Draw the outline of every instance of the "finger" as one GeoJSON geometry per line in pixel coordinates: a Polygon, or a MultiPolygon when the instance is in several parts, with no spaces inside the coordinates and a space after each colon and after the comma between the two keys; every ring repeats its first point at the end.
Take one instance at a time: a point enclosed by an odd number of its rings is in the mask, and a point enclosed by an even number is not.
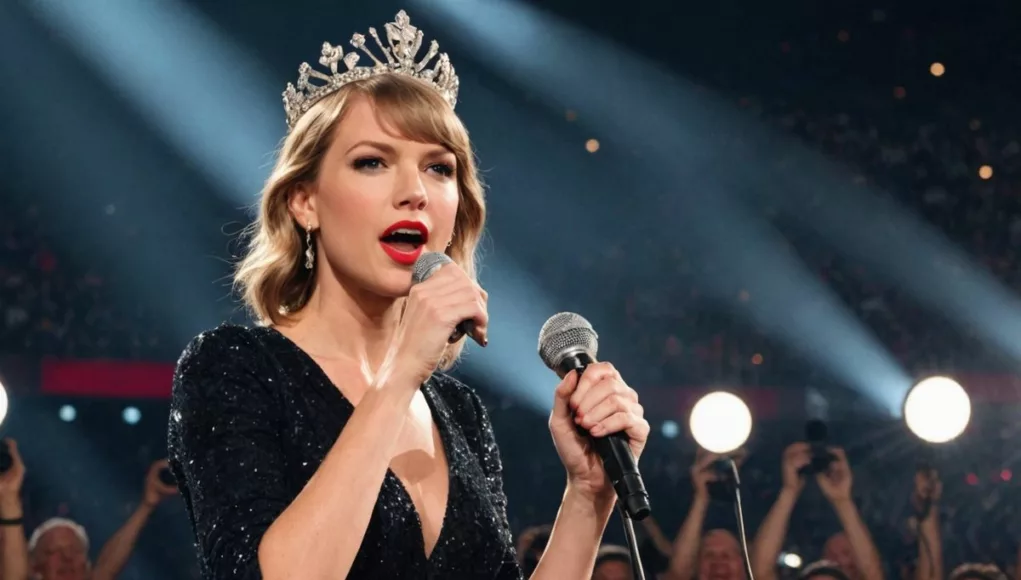
{"type": "Polygon", "coordinates": [[[845,452],[842,448],[838,447],[828,447],[828,451],[833,454],[837,458],[837,462],[844,465],[847,465],[847,458],[845,452]]]}
{"type": "Polygon", "coordinates": [[[488,299],[489,295],[487,291],[480,286],[477,282],[472,283],[484,302],[488,304],[488,299]]]}
{"type": "Polygon", "coordinates": [[[8,448],[14,464],[18,464],[22,462],[16,439],[10,438],[6,439],[8,446],[8,448]]]}
{"type": "Polygon", "coordinates": [[[812,459],[810,454],[803,454],[798,456],[791,460],[791,466],[797,469],[800,469],[811,463],[812,459]]]}
{"type": "Polygon", "coordinates": [[[633,402],[638,402],[638,396],[636,392],[625,384],[615,376],[608,375],[602,377],[598,382],[590,387],[582,396],[575,409],[576,413],[582,415],[590,414],[605,400],[616,397],[633,402]]]}
{"type": "Polygon", "coordinates": [[[576,389],[578,384],[578,375],[576,371],[571,371],[563,378],[557,387],[554,392],[554,402],[552,414],[553,417],[562,418],[570,420],[571,412],[569,406],[569,401],[576,389]]]}
{"type": "Polygon", "coordinates": [[[434,307],[436,311],[435,314],[452,332],[462,321],[471,320],[475,328],[476,339],[484,340],[487,334],[489,317],[486,306],[471,288],[461,290],[437,300],[434,307]]]}
{"type": "Polygon", "coordinates": [[[577,389],[571,398],[570,405],[572,409],[576,410],[589,390],[600,382],[605,377],[621,378],[619,374],[616,370],[610,363],[599,362],[589,365],[583,372],[577,389]]]}
{"type": "Polygon", "coordinates": [[[785,455],[794,455],[801,454],[810,453],[811,448],[809,444],[805,442],[795,442],[787,447],[784,452],[785,455]]]}
{"type": "MultiPolygon", "coordinates": [[[[616,413],[621,412],[630,412],[641,418],[644,412],[636,397],[634,398],[623,392],[611,391],[611,393],[586,412],[580,409],[576,412],[576,419],[582,427],[589,429],[616,413]]],[[[591,391],[587,399],[593,399],[595,391],[591,391]]],[[[583,402],[582,407],[587,404],[583,402]]]]}
{"type": "Polygon", "coordinates": [[[643,419],[634,415],[629,412],[619,412],[612,415],[592,428],[589,433],[596,437],[601,437],[621,432],[627,433],[630,439],[631,431],[644,438],[636,440],[644,441],[648,434],[647,430],[647,422],[643,419]]]}

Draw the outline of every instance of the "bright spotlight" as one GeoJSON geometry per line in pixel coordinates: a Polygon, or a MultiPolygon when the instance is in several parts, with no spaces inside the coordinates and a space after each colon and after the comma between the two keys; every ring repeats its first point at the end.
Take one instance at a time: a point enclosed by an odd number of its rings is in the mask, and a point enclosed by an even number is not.
{"type": "Polygon", "coordinates": [[[75,419],[77,414],[76,409],[74,406],[68,404],[62,406],[59,410],[59,416],[63,421],[68,422],[73,422],[75,419]]]}
{"type": "Polygon", "coordinates": [[[719,391],[704,395],[692,409],[689,422],[692,434],[697,443],[710,452],[724,454],[736,450],[744,444],[751,432],[752,418],[747,405],[738,397],[730,393],[719,391]]]}
{"type": "Polygon", "coordinates": [[[942,443],[952,440],[962,433],[968,424],[971,412],[970,398],[960,384],[947,377],[936,376],[927,378],[917,383],[909,392],[904,402],[903,413],[906,423],[910,430],[923,440],[933,443],[942,443]]]}
{"type": "Polygon", "coordinates": [[[680,430],[678,425],[675,421],[671,420],[667,420],[663,422],[661,429],[663,436],[669,439],[672,439],[678,436],[680,430]]]}
{"type": "Polygon", "coordinates": [[[132,425],[137,424],[140,420],[141,416],[141,412],[136,407],[130,406],[125,408],[122,414],[123,419],[127,424],[132,425]]]}
{"type": "Polygon", "coordinates": [[[796,569],[801,568],[803,561],[799,554],[794,553],[781,552],[779,559],[779,563],[786,568],[796,569]]]}
{"type": "Polygon", "coordinates": [[[0,425],[6,417],[8,411],[9,405],[8,395],[5,387],[0,382],[0,425]]]}

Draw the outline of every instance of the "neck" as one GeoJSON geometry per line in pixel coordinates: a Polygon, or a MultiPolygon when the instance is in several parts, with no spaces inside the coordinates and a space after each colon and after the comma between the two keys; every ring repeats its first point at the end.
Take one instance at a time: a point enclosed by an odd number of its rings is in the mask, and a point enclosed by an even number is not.
{"type": "Polygon", "coordinates": [[[355,362],[365,372],[375,374],[384,361],[399,320],[401,303],[399,299],[383,297],[354,289],[354,284],[343,284],[330,276],[328,282],[320,275],[313,293],[305,307],[295,316],[293,322],[286,324],[310,354],[323,359],[347,358],[355,362]]]}

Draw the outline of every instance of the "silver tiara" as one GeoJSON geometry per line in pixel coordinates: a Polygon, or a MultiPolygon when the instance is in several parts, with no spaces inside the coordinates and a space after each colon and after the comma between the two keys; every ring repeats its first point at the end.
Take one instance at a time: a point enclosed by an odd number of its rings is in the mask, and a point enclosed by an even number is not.
{"type": "Polygon", "coordinates": [[[395,21],[384,25],[388,44],[383,43],[374,27],[367,30],[382,51],[385,61],[379,59],[365,44],[365,35],[355,33],[349,43],[365,54],[374,62],[374,66],[356,66],[360,58],[358,52],[352,50],[345,55],[341,47],[324,42],[319,64],[329,68],[329,74],[315,70],[306,62],[301,64],[296,87],[289,82],[283,94],[284,105],[289,130],[293,128],[298,119],[318,101],[349,83],[382,74],[402,74],[426,81],[440,93],[452,107],[456,106],[459,81],[446,53],[441,54],[430,69],[430,63],[439,53],[439,44],[433,39],[428,51],[420,61],[416,59],[423,42],[423,32],[410,24],[410,19],[405,11],[401,10],[396,16],[395,21]],[[342,60],[347,68],[346,72],[338,72],[338,64],[342,60]],[[312,84],[311,79],[318,79],[325,84],[312,84]]]}

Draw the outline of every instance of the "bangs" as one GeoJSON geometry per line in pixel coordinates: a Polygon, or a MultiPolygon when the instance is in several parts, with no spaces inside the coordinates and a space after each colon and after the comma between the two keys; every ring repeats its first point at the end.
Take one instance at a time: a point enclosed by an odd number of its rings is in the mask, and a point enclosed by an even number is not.
{"type": "Polygon", "coordinates": [[[398,75],[379,75],[360,85],[356,91],[370,100],[381,127],[394,136],[422,143],[437,144],[457,153],[470,151],[469,139],[466,129],[451,107],[438,92],[423,81],[398,75]]]}

